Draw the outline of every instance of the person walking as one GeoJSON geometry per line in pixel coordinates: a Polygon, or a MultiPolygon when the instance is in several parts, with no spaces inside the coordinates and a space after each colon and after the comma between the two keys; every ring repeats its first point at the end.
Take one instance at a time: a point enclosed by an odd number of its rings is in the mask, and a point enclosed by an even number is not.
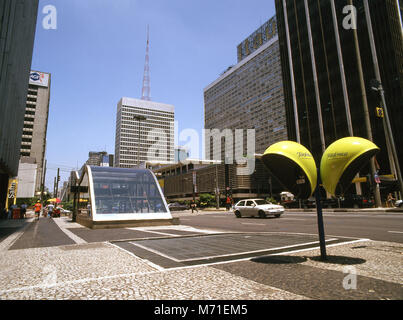
{"type": "Polygon", "coordinates": [[[231,205],[231,198],[228,196],[227,195],[226,202],[226,210],[229,211],[230,211],[231,205]]]}
{"type": "Polygon", "coordinates": [[[39,220],[42,207],[41,202],[40,204],[40,200],[38,200],[34,206],[35,214],[37,216],[37,220],[39,220]]]}
{"type": "Polygon", "coordinates": [[[392,193],[389,193],[387,197],[387,206],[388,208],[392,208],[394,207],[394,203],[395,199],[393,197],[392,193]]]}
{"type": "Polygon", "coordinates": [[[53,213],[54,207],[53,203],[51,203],[47,205],[47,213],[48,211],[47,217],[52,217],[53,213]]]}
{"type": "Polygon", "coordinates": [[[192,214],[194,211],[195,209],[197,213],[198,211],[197,206],[195,202],[193,200],[191,204],[192,214]]]}
{"type": "Polygon", "coordinates": [[[27,206],[24,202],[21,206],[20,219],[25,219],[26,214],[27,206]]]}
{"type": "Polygon", "coordinates": [[[8,219],[13,219],[14,211],[16,208],[17,210],[17,205],[14,204],[10,206],[9,210],[8,219]]]}

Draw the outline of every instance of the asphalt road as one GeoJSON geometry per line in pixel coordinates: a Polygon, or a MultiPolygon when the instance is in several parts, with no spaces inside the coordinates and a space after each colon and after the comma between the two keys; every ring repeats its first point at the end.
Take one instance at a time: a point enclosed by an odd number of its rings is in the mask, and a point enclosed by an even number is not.
{"type": "MultiPolygon", "coordinates": [[[[206,214],[197,214],[180,217],[181,224],[198,228],[222,231],[245,232],[288,232],[297,233],[318,234],[317,217],[316,213],[312,212],[286,212],[279,218],[268,218],[264,219],[256,218],[236,218],[232,212],[225,213],[223,212],[212,213],[206,214]]],[[[370,212],[348,213],[346,212],[342,213],[332,212],[323,214],[324,220],[325,235],[350,237],[353,238],[362,238],[379,241],[385,241],[403,243],[403,213],[376,213],[370,212]]]]}

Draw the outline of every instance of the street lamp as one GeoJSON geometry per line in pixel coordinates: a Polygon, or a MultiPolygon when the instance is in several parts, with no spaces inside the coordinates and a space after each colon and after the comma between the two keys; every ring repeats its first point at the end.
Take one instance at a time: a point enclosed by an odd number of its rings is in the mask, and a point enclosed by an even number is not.
{"type": "Polygon", "coordinates": [[[400,192],[401,198],[403,195],[403,184],[399,161],[397,154],[395,143],[391,126],[387,107],[386,102],[384,91],[382,84],[379,80],[373,79],[371,82],[371,89],[379,92],[381,97],[384,110],[384,125],[386,125],[387,138],[389,141],[391,148],[393,158],[397,176],[397,178],[399,185],[400,192]]]}
{"type": "Polygon", "coordinates": [[[137,165],[139,168],[140,164],[140,160],[139,156],[140,150],[140,123],[141,121],[145,121],[147,118],[144,116],[140,115],[137,115],[133,116],[133,119],[138,121],[138,137],[137,154],[137,165]]]}
{"type": "Polygon", "coordinates": [[[373,30],[369,4],[369,0],[364,0],[364,8],[366,19],[369,38],[374,68],[376,79],[371,82],[371,86],[372,90],[379,91],[382,101],[384,109],[384,125],[386,133],[386,138],[390,143],[393,159],[395,164],[397,179],[399,183],[400,195],[402,198],[403,194],[403,183],[399,163],[392,131],[391,127],[383,88],[381,82],[381,77],[377,54],[374,34],[373,30]]]}

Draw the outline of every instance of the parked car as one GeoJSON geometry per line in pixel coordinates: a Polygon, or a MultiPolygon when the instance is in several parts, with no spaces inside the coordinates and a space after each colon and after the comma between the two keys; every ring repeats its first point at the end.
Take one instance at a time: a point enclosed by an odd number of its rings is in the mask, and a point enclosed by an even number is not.
{"type": "Polygon", "coordinates": [[[179,202],[174,202],[176,203],[172,203],[168,204],[168,207],[170,211],[180,211],[187,210],[190,208],[187,205],[178,203],[179,202]]]}
{"type": "Polygon", "coordinates": [[[341,198],[340,199],[340,203],[342,208],[370,208],[374,207],[374,201],[366,198],[364,196],[352,194],[348,194],[341,198]]]}
{"type": "Polygon", "coordinates": [[[401,200],[397,200],[395,203],[395,207],[399,207],[397,208],[402,207],[403,207],[403,201],[401,200]]]}
{"type": "Polygon", "coordinates": [[[310,199],[300,200],[298,199],[286,201],[282,202],[282,205],[286,208],[290,208],[288,209],[295,208],[301,208],[303,209],[314,208],[316,207],[316,203],[315,198],[308,198],[310,199]]]}
{"type": "Polygon", "coordinates": [[[280,217],[284,212],[284,207],[280,205],[275,205],[263,199],[248,199],[246,200],[242,200],[237,203],[234,207],[234,213],[237,218],[248,216],[264,218],[269,216],[280,217]]]}

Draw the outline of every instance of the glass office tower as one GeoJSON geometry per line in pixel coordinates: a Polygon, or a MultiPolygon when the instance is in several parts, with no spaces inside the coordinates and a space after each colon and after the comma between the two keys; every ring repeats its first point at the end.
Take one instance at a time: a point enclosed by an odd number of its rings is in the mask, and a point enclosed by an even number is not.
{"type": "MultiPolygon", "coordinates": [[[[330,0],[326,1],[312,0],[305,1],[297,0],[276,0],[277,24],[279,36],[288,132],[289,139],[297,141],[298,134],[301,143],[311,150],[318,164],[323,151],[322,146],[326,147],[338,139],[351,135],[368,138],[364,115],[364,110],[353,30],[346,28],[344,24],[347,14],[342,12],[350,4],[348,0],[330,0]],[[331,9],[334,1],[335,10],[331,9]],[[340,45],[338,49],[338,38],[340,45]]],[[[401,168],[403,167],[403,137],[400,133],[403,116],[403,50],[402,27],[399,11],[399,0],[369,0],[369,6],[377,52],[382,83],[385,90],[386,101],[401,168]]],[[[384,119],[377,116],[377,108],[382,106],[379,92],[372,90],[371,81],[376,78],[370,43],[367,23],[363,0],[354,0],[353,4],[357,11],[357,31],[371,127],[374,143],[380,147],[381,151],[376,158],[380,176],[393,173],[385,135],[384,119]]],[[[370,170],[369,165],[360,174],[368,174],[370,170]]]]}

